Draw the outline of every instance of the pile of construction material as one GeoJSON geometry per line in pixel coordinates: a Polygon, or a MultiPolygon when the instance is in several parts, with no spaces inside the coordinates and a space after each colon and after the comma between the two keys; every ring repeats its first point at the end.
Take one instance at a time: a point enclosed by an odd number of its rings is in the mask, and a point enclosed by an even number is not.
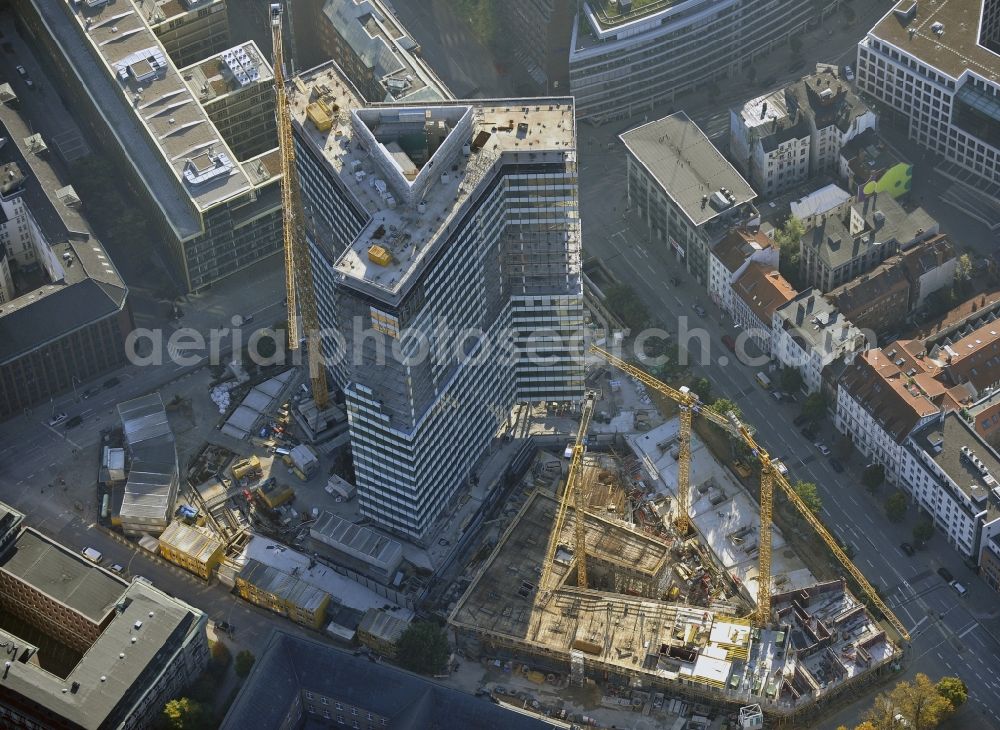
{"type": "Polygon", "coordinates": [[[228,411],[230,404],[230,391],[235,387],[236,383],[228,382],[215,386],[211,391],[211,398],[218,408],[221,415],[228,411]]]}

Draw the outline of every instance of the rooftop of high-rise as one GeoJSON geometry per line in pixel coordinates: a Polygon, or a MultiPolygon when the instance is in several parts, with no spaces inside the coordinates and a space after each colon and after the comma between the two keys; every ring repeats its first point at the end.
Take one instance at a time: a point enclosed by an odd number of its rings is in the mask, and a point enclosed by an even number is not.
{"type": "Polygon", "coordinates": [[[503,164],[575,163],[575,124],[572,98],[552,98],[465,100],[428,103],[367,104],[334,63],[330,62],[301,74],[289,87],[291,114],[307,145],[323,158],[368,218],[362,232],[338,255],[335,270],[358,286],[382,297],[402,297],[416,273],[428,266],[442,243],[463,224],[463,217],[480,193],[483,183],[503,164]]]}

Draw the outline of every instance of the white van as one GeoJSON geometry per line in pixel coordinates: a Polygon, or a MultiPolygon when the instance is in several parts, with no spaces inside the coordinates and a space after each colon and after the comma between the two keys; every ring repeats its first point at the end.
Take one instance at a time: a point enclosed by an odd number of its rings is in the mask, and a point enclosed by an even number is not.
{"type": "Polygon", "coordinates": [[[97,550],[90,547],[86,547],[82,549],[81,554],[88,560],[98,565],[102,561],[103,557],[102,553],[97,550]]]}
{"type": "Polygon", "coordinates": [[[968,591],[966,587],[962,584],[957,581],[952,581],[951,585],[960,597],[965,597],[968,591]]]}

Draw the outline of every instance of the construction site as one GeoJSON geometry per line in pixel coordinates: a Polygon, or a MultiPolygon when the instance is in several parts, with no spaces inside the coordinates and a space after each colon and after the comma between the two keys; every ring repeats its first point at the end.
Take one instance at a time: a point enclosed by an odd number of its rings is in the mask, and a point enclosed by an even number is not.
{"type": "MultiPolygon", "coordinates": [[[[459,649],[467,657],[519,667],[522,673],[540,675],[567,693],[591,684],[605,694],[629,695],[635,710],[663,707],[664,697],[726,712],[746,728],[766,717],[771,725],[797,726],[848,688],[869,683],[897,664],[905,637],[883,616],[876,617],[852,591],[845,578],[818,581],[769,522],[774,478],[783,480],[762,452],[762,496],[769,502],[766,510],[690,430],[691,416],[700,412],[693,395],[675,391],[682,402],[681,415],[646,433],[628,436],[629,454],[585,452],[589,414],[585,404],[572,456],[563,460],[563,479],[534,481],[520,510],[506,523],[491,553],[472,560],[462,579],[467,588],[452,606],[449,620],[459,649]]],[[[729,430],[753,439],[740,423],[729,430]]],[[[648,388],[663,385],[643,374],[648,388]]]]}

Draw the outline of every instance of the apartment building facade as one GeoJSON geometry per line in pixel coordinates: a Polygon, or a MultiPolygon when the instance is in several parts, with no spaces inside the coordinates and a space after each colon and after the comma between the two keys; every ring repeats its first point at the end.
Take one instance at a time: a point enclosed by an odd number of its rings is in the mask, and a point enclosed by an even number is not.
{"type": "Polygon", "coordinates": [[[572,29],[569,57],[569,86],[576,101],[579,118],[599,123],[612,119],[629,117],[710,83],[714,79],[732,77],[768,51],[785,46],[792,34],[802,32],[807,25],[820,23],[836,11],[841,3],[794,0],[685,0],[674,3],[608,3],[597,0],[582,1],[572,29]]]}
{"type": "MultiPolygon", "coordinates": [[[[733,227],[725,236],[710,252],[708,290],[710,299],[728,313],[733,314],[733,285],[750,265],[755,262],[776,269],[778,265],[780,252],[771,239],[759,229],[752,231],[733,227]]],[[[767,327],[770,328],[770,317],[767,317],[767,327]]]]}
{"type": "Polygon", "coordinates": [[[731,313],[734,324],[744,331],[764,354],[771,354],[773,336],[772,325],[775,312],[794,298],[797,294],[793,287],[784,279],[774,266],[756,262],[752,262],[732,285],[732,308],[731,313]]]}
{"type": "Polygon", "coordinates": [[[828,292],[875,268],[887,259],[919,242],[937,235],[940,226],[919,206],[908,210],[889,194],[876,194],[860,202],[851,199],[824,213],[812,216],[804,220],[806,231],[801,240],[800,270],[805,281],[824,292],[828,292]]]}
{"type": "Polygon", "coordinates": [[[334,64],[325,64],[299,77],[308,92],[292,94],[298,160],[304,196],[315,212],[319,232],[311,241],[320,320],[330,335],[323,343],[335,383],[345,392],[361,513],[390,530],[421,541],[456,491],[476,480],[474,467],[517,400],[575,401],[582,398],[582,286],[573,107],[567,98],[368,105],[334,64]],[[326,124],[315,104],[343,109],[342,121],[326,124]],[[491,121],[503,117],[513,120],[498,127],[491,121]]]}
{"type": "Polygon", "coordinates": [[[819,392],[824,385],[823,374],[826,367],[839,360],[848,361],[858,352],[867,348],[866,336],[849,321],[815,289],[807,289],[786,304],[775,310],[772,322],[771,354],[782,366],[798,368],[803,380],[803,389],[810,393],[819,392]]]}
{"type": "Polygon", "coordinates": [[[963,197],[974,202],[966,211],[994,227],[997,222],[996,210],[984,214],[985,205],[995,206],[1000,178],[1000,69],[996,31],[1000,10],[998,3],[981,0],[926,0],[922,2],[899,0],[859,43],[857,54],[857,86],[891,109],[906,124],[910,140],[943,157],[953,171],[948,176],[961,184],[963,197]]]}
{"type": "Polygon", "coordinates": [[[823,66],[818,72],[804,77],[782,89],[752,100],[730,112],[730,151],[739,166],[762,195],[773,197],[793,188],[810,177],[837,172],[839,168],[840,151],[850,140],[877,126],[877,117],[853,92],[834,66],[823,66]]]}

